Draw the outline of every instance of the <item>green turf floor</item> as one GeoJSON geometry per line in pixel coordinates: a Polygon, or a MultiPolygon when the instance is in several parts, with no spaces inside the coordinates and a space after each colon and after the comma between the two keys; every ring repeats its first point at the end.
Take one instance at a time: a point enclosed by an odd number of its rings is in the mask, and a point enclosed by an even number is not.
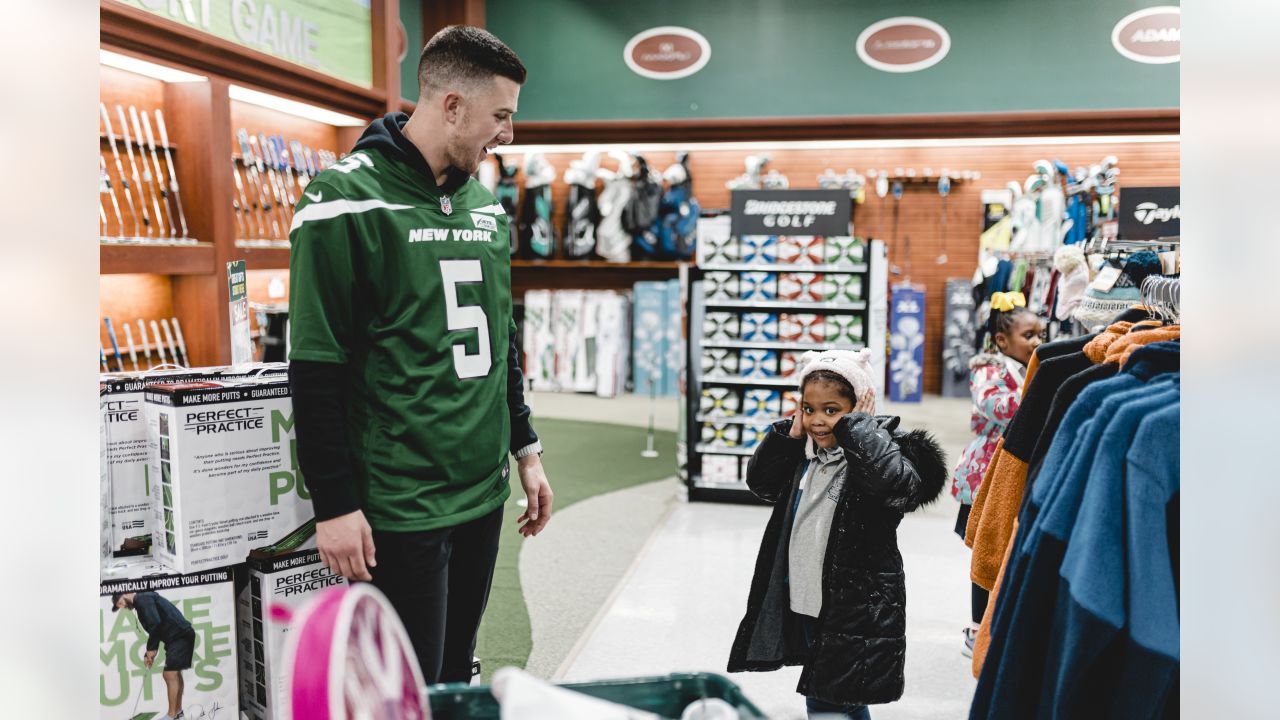
{"type": "MultiPolygon", "coordinates": [[[[550,527],[555,525],[555,514],[589,497],[669,477],[675,475],[675,433],[659,431],[655,433],[655,447],[660,453],[658,458],[646,459],[639,456],[646,443],[646,429],[607,424],[547,419],[538,419],[535,426],[545,450],[543,464],[554,493],[554,508],[550,527]]],[[[519,550],[522,542],[537,542],[539,538],[523,539],[517,532],[516,519],[525,511],[515,503],[523,496],[513,462],[512,473],[512,494],[504,510],[504,528],[488,606],[480,629],[476,656],[481,658],[485,684],[497,668],[508,666],[525,667],[532,647],[531,626],[521,587],[518,569],[519,550]]]]}

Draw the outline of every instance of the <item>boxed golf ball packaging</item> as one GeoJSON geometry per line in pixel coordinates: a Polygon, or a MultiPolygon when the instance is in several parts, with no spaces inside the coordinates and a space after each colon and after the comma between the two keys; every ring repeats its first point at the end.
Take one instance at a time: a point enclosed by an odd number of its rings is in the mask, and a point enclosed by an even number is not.
{"type": "Polygon", "coordinates": [[[296,611],[322,590],[347,583],[343,577],[332,572],[322,564],[317,550],[306,550],[276,556],[251,559],[241,570],[243,576],[237,586],[237,616],[240,665],[239,669],[241,710],[254,720],[280,720],[288,717],[283,713],[285,685],[284,649],[290,628],[288,622],[273,615],[272,607],[280,606],[296,611]]]}
{"type": "Polygon", "coordinates": [[[186,718],[237,718],[239,713],[235,628],[236,617],[233,578],[230,568],[218,568],[191,574],[174,574],[143,558],[130,558],[100,583],[99,616],[99,718],[106,720],[135,720],[139,718],[159,718],[168,712],[168,685],[163,673],[172,660],[181,666],[184,655],[190,654],[190,666],[180,671],[182,692],[179,704],[186,718]],[[194,634],[194,641],[185,646],[180,637],[171,643],[175,615],[180,615],[194,634]],[[113,611],[113,594],[124,593],[128,607],[113,611]],[[144,660],[150,640],[157,653],[150,668],[144,660]],[[157,626],[141,622],[139,610],[162,623],[157,626]],[[147,627],[157,635],[153,641],[147,627]]]}
{"type": "Polygon", "coordinates": [[[147,553],[151,542],[150,520],[151,512],[150,504],[151,486],[158,481],[148,462],[148,443],[144,393],[147,388],[158,384],[215,379],[233,379],[257,376],[278,376],[286,372],[287,364],[253,365],[245,368],[215,367],[168,371],[148,371],[142,373],[103,375],[100,380],[100,423],[105,445],[103,450],[107,483],[107,499],[102,510],[109,524],[111,555],[118,557],[147,553]]]}
{"type": "Polygon", "coordinates": [[[292,405],[286,376],[275,376],[243,381],[210,381],[157,385],[146,390],[150,474],[153,479],[151,486],[153,553],[161,562],[181,573],[243,562],[254,549],[278,553],[314,547],[314,518],[310,498],[298,465],[292,405]]]}

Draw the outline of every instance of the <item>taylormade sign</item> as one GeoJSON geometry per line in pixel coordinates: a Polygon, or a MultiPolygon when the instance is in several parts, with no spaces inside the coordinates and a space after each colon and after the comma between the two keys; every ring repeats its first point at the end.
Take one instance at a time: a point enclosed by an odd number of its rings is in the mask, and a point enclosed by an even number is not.
{"type": "Polygon", "coordinates": [[[368,0],[327,0],[321,3],[305,0],[123,0],[127,4],[206,33],[358,85],[372,85],[372,51],[370,6],[368,0]]]}
{"type": "Polygon", "coordinates": [[[1131,13],[1120,20],[1113,29],[1111,39],[1116,51],[1128,59],[1145,64],[1164,64],[1180,62],[1180,8],[1173,6],[1157,6],[1131,13]]]}

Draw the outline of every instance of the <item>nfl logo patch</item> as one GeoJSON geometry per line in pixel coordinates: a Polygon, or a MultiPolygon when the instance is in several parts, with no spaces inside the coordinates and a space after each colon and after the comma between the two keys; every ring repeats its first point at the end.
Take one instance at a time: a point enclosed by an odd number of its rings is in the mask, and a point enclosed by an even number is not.
{"type": "Polygon", "coordinates": [[[451,199],[447,196],[442,196],[440,200],[440,204],[442,212],[447,215],[451,215],[452,211],[451,199]]]}

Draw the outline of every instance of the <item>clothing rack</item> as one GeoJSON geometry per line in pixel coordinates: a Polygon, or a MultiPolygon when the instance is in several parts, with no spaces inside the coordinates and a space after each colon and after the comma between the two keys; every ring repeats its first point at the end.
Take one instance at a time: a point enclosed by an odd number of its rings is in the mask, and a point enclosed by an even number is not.
{"type": "Polygon", "coordinates": [[[1167,276],[1151,275],[1144,279],[1141,286],[1143,304],[1150,308],[1161,318],[1173,323],[1177,323],[1180,312],[1180,276],[1167,276]]]}
{"type": "Polygon", "coordinates": [[[1127,251],[1149,250],[1156,252],[1161,252],[1177,250],[1180,246],[1180,237],[1174,236],[1172,237],[1162,237],[1155,240],[1141,240],[1107,239],[1099,237],[1094,237],[1085,242],[1084,254],[1102,254],[1112,250],[1127,251]]]}

